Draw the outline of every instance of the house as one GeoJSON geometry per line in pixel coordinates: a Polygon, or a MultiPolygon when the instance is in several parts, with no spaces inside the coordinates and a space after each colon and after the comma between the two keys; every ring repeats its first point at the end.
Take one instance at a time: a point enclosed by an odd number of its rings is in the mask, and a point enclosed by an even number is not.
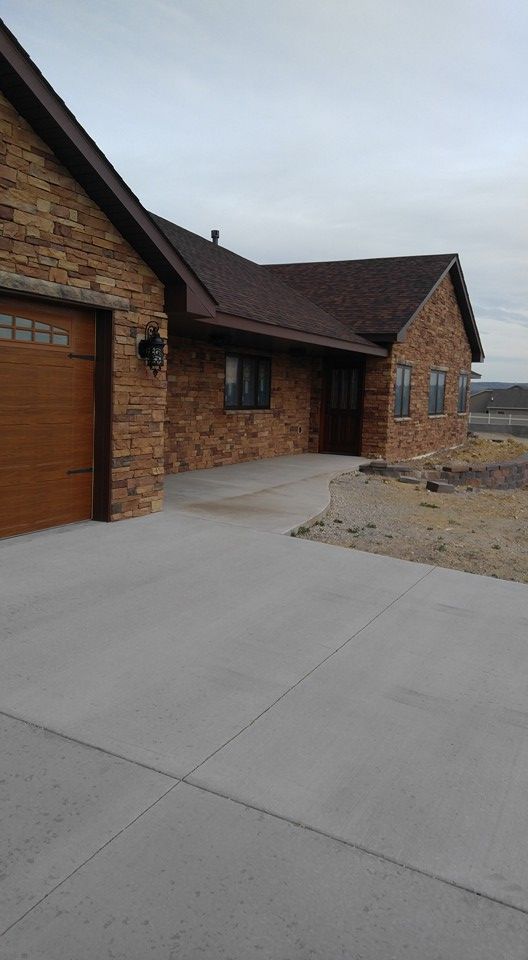
{"type": "Polygon", "coordinates": [[[469,403],[471,413],[489,414],[494,417],[511,416],[517,420],[528,419],[528,385],[515,385],[510,387],[483,390],[471,396],[469,403]]]}
{"type": "Polygon", "coordinates": [[[0,294],[1,472],[4,494],[0,511],[0,535],[7,536],[83,519],[110,520],[144,515],[162,509],[164,473],[292,453],[330,451],[392,457],[413,456],[463,441],[467,428],[466,397],[471,361],[482,361],[482,349],[457,255],[330,263],[261,266],[146,211],[5,26],[0,27],[0,294]],[[139,353],[157,332],[168,344],[166,361],[156,377],[139,353]]]}

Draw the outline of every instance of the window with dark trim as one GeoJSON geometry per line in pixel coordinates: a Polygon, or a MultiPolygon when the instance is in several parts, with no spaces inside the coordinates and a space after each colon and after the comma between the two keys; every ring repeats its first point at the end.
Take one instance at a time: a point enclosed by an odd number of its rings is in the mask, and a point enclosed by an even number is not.
{"type": "Polygon", "coordinates": [[[394,409],[394,413],[395,417],[409,417],[410,413],[411,366],[406,364],[398,364],[396,368],[395,398],[394,409]]]}
{"type": "Polygon", "coordinates": [[[460,374],[459,378],[458,393],[458,413],[467,413],[468,380],[468,374],[460,374]]]}
{"type": "Polygon", "coordinates": [[[444,410],[446,375],[444,371],[432,369],[430,373],[429,390],[429,405],[428,412],[430,416],[442,414],[444,410]]]}
{"type": "Polygon", "coordinates": [[[270,358],[255,356],[228,354],[225,359],[225,380],[224,405],[226,409],[267,409],[270,405],[271,383],[271,362],[270,358]]]}

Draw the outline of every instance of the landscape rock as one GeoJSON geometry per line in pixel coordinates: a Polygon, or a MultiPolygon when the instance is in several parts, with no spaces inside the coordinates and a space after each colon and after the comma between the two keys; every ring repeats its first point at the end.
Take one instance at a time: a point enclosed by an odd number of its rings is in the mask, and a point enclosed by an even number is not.
{"type": "Polygon", "coordinates": [[[432,492],[441,493],[455,493],[455,486],[447,482],[438,481],[432,480],[428,480],[426,484],[426,489],[432,492]]]}

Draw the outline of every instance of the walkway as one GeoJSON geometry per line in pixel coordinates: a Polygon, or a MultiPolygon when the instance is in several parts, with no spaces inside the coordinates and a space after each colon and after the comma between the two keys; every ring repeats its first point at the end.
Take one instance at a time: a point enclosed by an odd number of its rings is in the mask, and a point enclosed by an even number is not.
{"type": "Polygon", "coordinates": [[[358,457],[318,454],[303,454],[276,458],[177,474],[166,479],[166,510],[179,510],[193,515],[276,533],[285,533],[319,514],[329,504],[329,481],[341,472],[354,470],[366,460],[358,457]]]}

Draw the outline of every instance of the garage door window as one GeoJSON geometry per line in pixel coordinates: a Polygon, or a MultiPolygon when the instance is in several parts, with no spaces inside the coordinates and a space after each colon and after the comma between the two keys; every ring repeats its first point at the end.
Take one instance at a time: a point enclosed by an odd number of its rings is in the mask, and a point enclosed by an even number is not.
{"type": "Polygon", "coordinates": [[[69,346],[69,335],[67,330],[53,325],[23,317],[0,314],[0,339],[60,346],[69,346]]]}

